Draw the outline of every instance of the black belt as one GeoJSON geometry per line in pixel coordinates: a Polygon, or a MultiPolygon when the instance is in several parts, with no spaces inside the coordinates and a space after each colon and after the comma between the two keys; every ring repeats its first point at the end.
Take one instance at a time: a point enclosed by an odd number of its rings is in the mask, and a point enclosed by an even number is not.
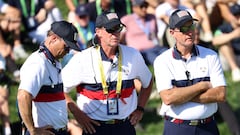
{"type": "Polygon", "coordinates": [[[128,117],[124,119],[113,119],[105,121],[95,120],[96,121],[103,124],[120,124],[125,122],[130,119],[128,117]]]}
{"type": "Polygon", "coordinates": [[[49,130],[52,131],[56,132],[60,133],[58,132],[63,132],[67,131],[67,126],[65,126],[65,127],[57,129],[53,129],[53,128],[49,130]]]}
{"type": "Polygon", "coordinates": [[[210,116],[210,117],[204,119],[192,120],[184,120],[175,118],[168,116],[163,117],[166,118],[164,119],[173,123],[180,124],[185,124],[195,126],[203,124],[206,124],[211,122],[214,121],[214,116],[210,116]]]}

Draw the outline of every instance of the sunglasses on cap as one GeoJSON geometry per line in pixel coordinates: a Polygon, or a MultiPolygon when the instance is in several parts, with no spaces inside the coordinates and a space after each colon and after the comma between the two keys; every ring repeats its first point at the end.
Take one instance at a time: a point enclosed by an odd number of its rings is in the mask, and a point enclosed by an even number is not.
{"type": "Polygon", "coordinates": [[[195,29],[196,28],[196,24],[194,22],[192,25],[188,26],[183,26],[179,28],[180,32],[185,33],[186,33],[195,29]]]}
{"type": "Polygon", "coordinates": [[[109,29],[107,29],[105,30],[109,33],[120,33],[122,31],[123,27],[123,26],[124,25],[120,24],[118,25],[117,25],[109,29]]]}

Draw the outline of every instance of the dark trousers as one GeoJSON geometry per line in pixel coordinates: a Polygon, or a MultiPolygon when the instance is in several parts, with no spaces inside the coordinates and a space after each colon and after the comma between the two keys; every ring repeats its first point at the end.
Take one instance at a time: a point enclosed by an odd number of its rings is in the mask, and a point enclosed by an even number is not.
{"type": "MultiPolygon", "coordinates": [[[[68,130],[62,131],[57,132],[56,130],[50,130],[56,135],[68,135],[70,134],[66,131],[68,130]]],[[[27,132],[23,135],[30,135],[29,131],[25,131],[27,132]]]]}
{"type": "Polygon", "coordinates": [[[185,124],[179,124],[173,123],[169,121],[165,120],[164,123],[164,131],[163,135],[219,135],[219,132],[215,121],[214,120],[209,123],[205,124],[197,125],[198,126],[193,126],[185,124]]]}
{"type": "Polygon", "coordinates": [[[82,135],[136,135],[136,132],[134,126],[132,125],[131,124],[129,120],[124,121],[126,122],[115,124],[107,124],[101,123],[101,126],[94,126],[95,130],[96,128],[96,133],[92,134],[83,133],[82,135]]]}

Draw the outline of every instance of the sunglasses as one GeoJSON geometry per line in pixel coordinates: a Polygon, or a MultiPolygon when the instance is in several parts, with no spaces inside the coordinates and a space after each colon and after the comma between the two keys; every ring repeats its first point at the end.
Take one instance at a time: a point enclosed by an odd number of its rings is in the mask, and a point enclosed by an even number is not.
{"type": "Polygon", "coordinates": [[[195,29],[196,28],[196,24],[194,23],[190,26],[183,26],[179,28],[180,32],[185,33],[186,33],[195,29]]]}
{"type": "Polygon", "coordinates": [[[123,27],[123,26],[124,25],[120,24],[118,25],[117,25],[109,29],[107,29],[105,30],[109,33],[120,33],[122,31],[123,27]]]}

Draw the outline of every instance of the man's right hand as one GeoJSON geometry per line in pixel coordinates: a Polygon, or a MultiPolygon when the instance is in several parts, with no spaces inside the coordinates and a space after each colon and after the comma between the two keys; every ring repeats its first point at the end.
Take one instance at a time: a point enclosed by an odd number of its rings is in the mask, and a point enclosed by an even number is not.
{"type": "Polygon", "coordinates": [[[76,119],[81,127],[83,131],[83,132],[92,134],[96,132],[95,128],[94,128],[93,124],[97,126],[100,126],[100,123],[91,119],[91,118],[87,116],[84,112],[80,111],[80,113],[77,113],[75,116],[76,119]]]}

